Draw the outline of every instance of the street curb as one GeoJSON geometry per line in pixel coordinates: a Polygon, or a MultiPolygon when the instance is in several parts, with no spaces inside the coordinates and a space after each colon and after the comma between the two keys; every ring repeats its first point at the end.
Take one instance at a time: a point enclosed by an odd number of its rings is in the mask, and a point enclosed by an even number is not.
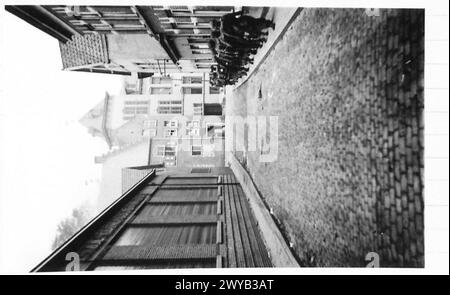
{"type": "Polygon", "coordinates": [[[236,178],[241,185],[256,219],[264,241],[269,253],[270,258],[274,267],[301,267],[292,253],[283,236],[261,198],[257,189],[250,176],[231,152],[228,152],[228,162],[236,178]]]}

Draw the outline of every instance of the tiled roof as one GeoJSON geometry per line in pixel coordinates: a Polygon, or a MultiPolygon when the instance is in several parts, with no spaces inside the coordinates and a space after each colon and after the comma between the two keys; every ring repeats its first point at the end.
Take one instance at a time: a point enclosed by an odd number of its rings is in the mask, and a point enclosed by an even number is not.
{"type": "Polygon", "coordinates": [[[60,50],[64,69],[89,65],[101,63],[108,63],[108,58],[105,39],[104,35],[88,34],[86,35],[74,35],[71,40],[65,43],[60,42],[60,50]]]}

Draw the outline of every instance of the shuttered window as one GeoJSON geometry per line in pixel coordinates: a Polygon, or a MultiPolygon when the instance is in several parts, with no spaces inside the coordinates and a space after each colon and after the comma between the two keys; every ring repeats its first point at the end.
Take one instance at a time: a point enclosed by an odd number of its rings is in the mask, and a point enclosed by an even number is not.
{"type": "Polygon", "coordinates": [[[212,244],[216,243],[216,224],[204,224],[200,225],[192,225],[154,226],[136,227],[132,226],[126,229],[122,235],[115,244],[115,246],[125,246],[129,245],[138,246],[150,246],[173,245],[202,244],[212,244]]]}
{"type": "Polygon", "coordinates": [[[160,216],[177,216],[200,215],[212,215],[216,214],[217,203],[199,203],[173,204],[167,203],[165,204],[158,204],[148,205],[143,208],[138,215],[137,218],[160,216]]]}
{"type": "Polygon", "coordinates": [[[183,94],[202,94],[202,88],[200,87],[183,87],[183,94]]]}

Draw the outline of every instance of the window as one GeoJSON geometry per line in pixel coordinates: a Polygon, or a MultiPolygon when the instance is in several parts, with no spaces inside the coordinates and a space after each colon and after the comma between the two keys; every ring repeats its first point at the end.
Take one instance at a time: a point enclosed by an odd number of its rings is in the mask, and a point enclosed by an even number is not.
{"type": "Polygon", "coordinates": [[[147,130],[143,130],[142,135],[143,133],[143,136],[155,137],[157,133],[157,130],[155,129],[145,129],[147,130]]]}
{"type": "Polygon", "coordinates": [[[206,130],[208,138],[209,137],[224,137],[225,135],[225,129],[224,124],[207,124],[206,130]]]}
{"type": "Polygon", "coordinates": [[[165,156],[165,146],[159,145],[161,146],[156,146],[156,156],[160,156],[161,157],[165,156]]]}
{"type": "Polygon", "coordinates": [[[196,128],[191,128],[193,129],[186,129],[186,135],[191,136],[199,136],[200,134],[200,129],[196,128]]]}
{"type": "Polygon", "coordinates": [[[200,87],[183,87],[183,94],[202,94],[202,88],[200,87]]]}
{"type": "Polygon", "coordinates": [[[127,107],[123,108],[123,113],[126,114],[135,114],[136,112],[136,108],[132,107],[127,107]]]}
{"type": "Polygon", "coordinates": [[[192,53],[195,54],[202,55],[206,54],[210,54],[211,53],[210,49],[191,49],[192,53]]]}
{"type": "Polygon", "coordinates": [[[158,101],[159,106],[158,109],[158,113],[163,114],[181,114],[182,112],[182,101],[180,100],[162,100],[158,101]]]}
{"type": "Polygon", "coordinates": [[[203,168],[199,167],[197,168],[193,168],[191,169],[191,173],[209,173],[211,172],[211,168],[203,168]]]}
{"type": "MultiPolygon", "coordinates": [[[[178,24],[184,24],[182,23],[187,24],[185,23],[189,24],[192,24],[192,21],[190,17],[189,16],[185,17],[179,16],[173,16],[173,20],[178,24]]],[[[187,10],[187,13],[189,13],[189,10],[187,10]]]]}
{"type": "Polygon", "coordinates": [[[124,104],[129,106],[132,105],[130,106],[135,105],[146,105],[146,107],[149,103],[149,101],[125,101],[124,104]]]}
{"type": "Polygon", "coordinates": [[[186,133],[188,134],[186,135],[193,136],[199,136],[200,134],[200,129],[198,128],[194,128],[192,129],[188,129],[186,133]]]}
{"type": "Polygon", "coordinates": [[[150,90],[150,94],[171,94],[172,92],[172,88],[166,87],[151,87],[150,90]]]}
{"type": "Polygon", "coordinates": [[[195,63],[200,64],[205,64],[210,65],[212,63],[212,59],[202,58],[197,58],[196,60],[195,58],[195,63]]]}
{"type": "Polygon", "coordinates": [[[139,90],[138,90],[135,88],[127,88],[129,87],[125,88],[125,92],[127,95],[134,94],[140,94],[139,90]]]}
{"type": "Polygon", "coordinates": [[[153,77],[151,78],[152,84],[170,84],[172,83],[172,79],[169,77],[153,77]]]}
{"type": "Polygon", "coordinates": [[[165,120],[163,124],[164,127],[167,127],[178,128],[178,121],[176,120],[165,120]]]}
{"type": "Polygon", "coordinates": [[[200,134],[200,122],[197,120],[193,120],[195,121],[187,121],[186,124],[186,135],[191,136],[199,136],[200,134]]]}
{"type": "Polygon", "coordinates": [[[158,104],[161,105],[181,105],[182,103],[182,101],[180,100],[162,100],[158,101],[158,104]]]}
{"type": "Polygon", "coordinates": [[[183,77],[183,84],[202,84],[202,78],[201,76],[198,76],[194,77],[183,77]]]}
{"type": "Polygon", "coordinates": [[[156,128],[157,126],[157,120],[145,120],[144,123],[144,127],[145,129],[152,128],[156,128]]]}
{"type": "Polygon", "coordinates": [[[137,107],[136,110],[136,114],[147,114],[148,112],[148,108],[146,107],[137,107]]]}
{"type": "Polygon", "coordinates": [[[188,121],[186,122],[186,126],[189,128],[198,128],[200,124],[201,123],[197,120],[193,120],[195,121],[188,121]]]}
{"type": "MultiPolygon", "coordinates": [[[[154,203],[152,204],[146,204],[139,212],[136,220],[145,220],[149,217],[166,216],[184,216],[215,215],[217,211],[217,203],[154,203]]],[[[210,167],[205,169],[210,170],[210,167]]],[[[208,173],[209,171],[203,172],[208,173]]]]}
{"type": "Polygon", "coordinates": [[[170,123],[169,124],[168,126],[172,128],[178,128],[178,121],[176,120],[172,120],[168,122],[170,123]]]}
{"type": "Polygon", "coordinates": [[[199,44],[194,44],[190,45],[190,48],[193,49],[207,49],[209,48],[207,43],[197,43],[199,44]]]}
{"type": "MultiPolygon", "coordinates": [[[[200,43],[207,44],[209,39],[209,37],[194,36],[190,36],[193,38],[188,38],[188,43],[191,44],[196,44],[200,43]]],[[[198,19],[199,22],[205,22],[205,20],[207,21],[206,22],[209,26],[210,21],[215,18],[211,18],[209,19],[205,18],[205,19],[201,20],[198,19]]]]}
{"type": "Polygon", "coordinates": [[[135,116],[133,115],[126,115],[128,116],[123,116],[123,120],[125,121],[133,119],[135,116]]]}
{"type": "Polygon", "coordinates": [[[209,93],[212,94],[220,94],[220,88],[218,87],[210,87],[209,89],[209,93]]]}
{"type": "Polygon", "coordinates": [[[165,146],[165,156],[175,156],[176,154],[176,146],[165,146]]]}
{"type": "Polygon", "coordinates": [[[164,165],[168,167],[176,166],[176,161],[172,160],[167,160],[167,158],[164,162],[164,165]]]}
{"type": "Polygon", "coordinates": [[[181,107],[167,106],[160,106],[157,111],[158,111],[159,114],[180,114],[182,113],[182,109],[181,107]]]}
{"type": "Polygon", "coordinates": [[[169,146],[171,145],[166,146],[162,145],[158,145],[157,147],[156,145],[156,156],[158,156],[162,157],[167,156],[172,157],[176,155],[176,146],[169,146]]]}
{"type": "Polygon", "coordinates": [[[115,242],[115,246],[137,245],[150,246],[161,246],[166,244],[170,241],[172,241],[170,245],[206,244],[212,244],[216,243],[216,230],[217,226],[214,224],[190,224],[186,225],[181,225],[165,226],[159,225],[148,227],[127,227],[119,239],[115,242]],[[175,240],[173,237],[181,237],[175,240]]]}
{"type": "Polygon", "coordinates": [[[123,114],[127,115],[142,114],[147,114],[148,112],[148,106],[140,106],[136,105],[136,106],[128,104],[128,105],[124,107],[123,110],[123,114]]]}
{"type": "Polygon", "coordinates": [[[201,156],[202,154],[202,146],[192,146],[192,148],[191,152],[192,156],[201,156]]]}
{"type": "Polygon", "coordinates": [[[172,137],[177,136],[177,129],[167,129],[165,130],[164,131],[164,136],[167,137],[172,137]]]}
{"type": "Polygon", "coordinates": [[[203,115],[203,104],[201,103],[193,103],[193,108],[194,116],[199,116],[203,115]]]}

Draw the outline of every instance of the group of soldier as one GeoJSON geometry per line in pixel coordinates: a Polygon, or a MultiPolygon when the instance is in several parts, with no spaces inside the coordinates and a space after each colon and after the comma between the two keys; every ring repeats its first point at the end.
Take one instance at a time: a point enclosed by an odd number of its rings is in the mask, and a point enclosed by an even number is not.
{"type": "Polygon", "coordinates": [[[260,48],[267,39],[268,32],[263,30],[270,28],[275,29],[275,24],[271,21],[261,18],[255,18],[244,14],[243,11],[223,15],[220,21],[215,20],[211,22],[212,32],[208,45],[213,55],[216,65],[211,66],[210,81],[212,86],[222,87],[226,85],[233,85],[243,76],[249,71],[247,65],[253,63],[253,59],[252,55],[256,54],[258,48],[260,48]]]}

